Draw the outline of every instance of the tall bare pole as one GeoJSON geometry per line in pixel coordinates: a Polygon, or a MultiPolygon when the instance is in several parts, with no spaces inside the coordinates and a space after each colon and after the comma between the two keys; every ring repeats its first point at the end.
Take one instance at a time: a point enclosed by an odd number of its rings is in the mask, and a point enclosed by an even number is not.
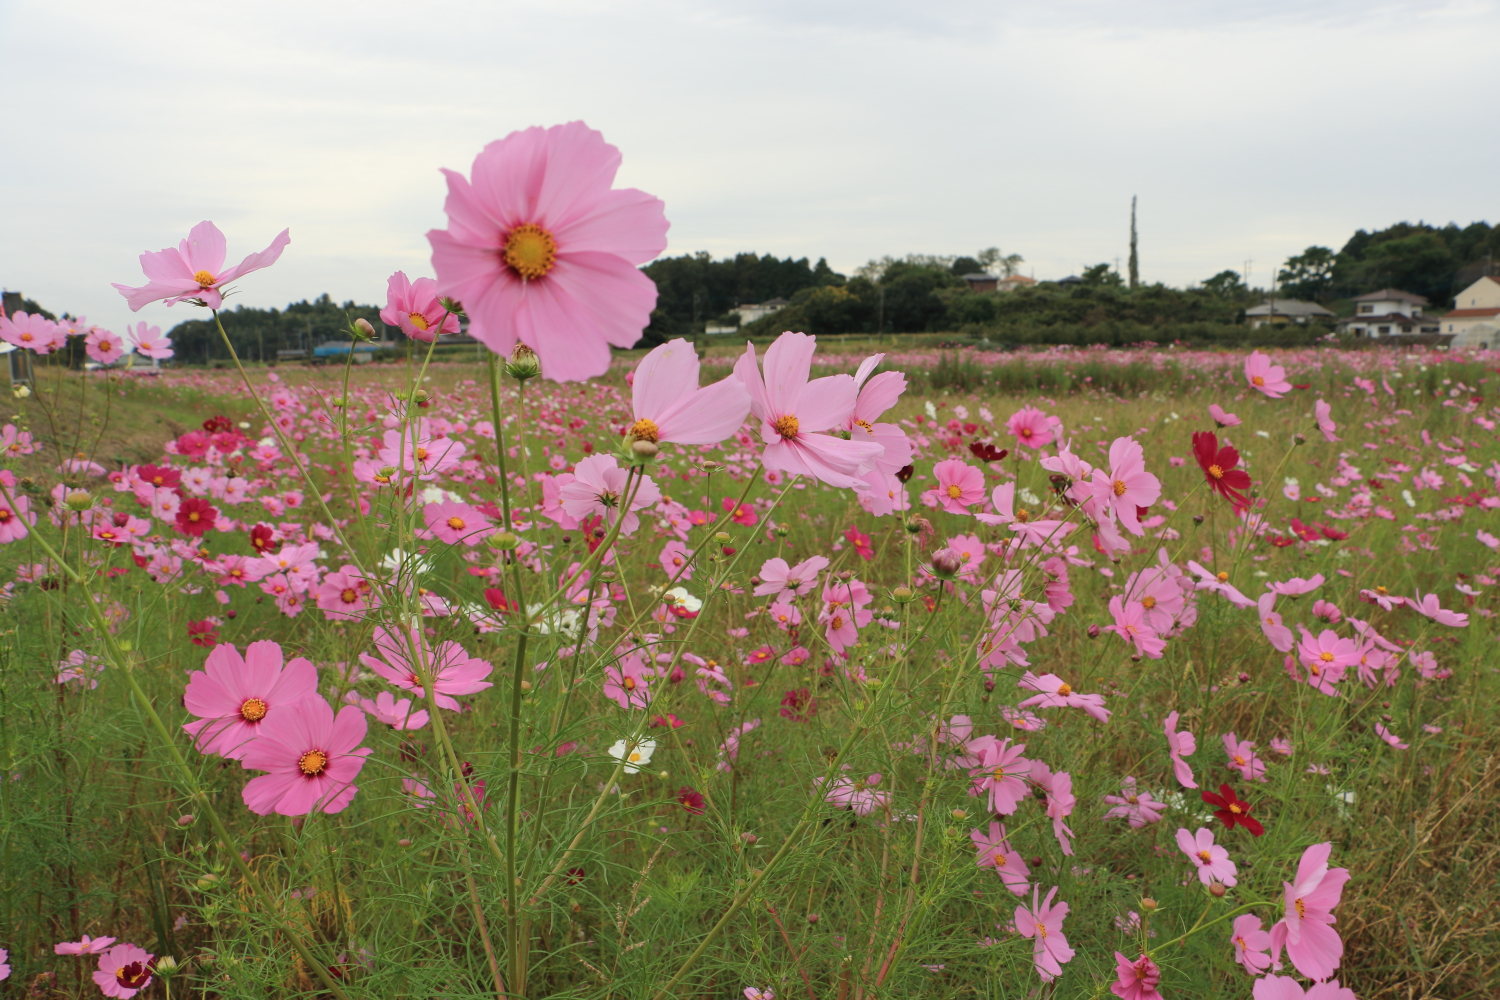
{"type": "Polygon", "coordinates": [[[1128,267],[1128,288],[1135,289],[1139,286],[1138,253],[1136,215],[1137,198],[1133,195],[1132,199],[1130,233],[1130,247],[1128,267]]]}

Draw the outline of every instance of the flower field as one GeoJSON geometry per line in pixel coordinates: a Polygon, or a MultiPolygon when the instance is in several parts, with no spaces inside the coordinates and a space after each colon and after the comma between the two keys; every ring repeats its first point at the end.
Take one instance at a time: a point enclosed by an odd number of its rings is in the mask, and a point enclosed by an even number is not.
{"type": "MultiPolygon", "coordinates": [[[[567,218],[506,213],[477,180],[525,143],[564,142],[579,159],[603,153],[568,127],[489,146],[467,178],[450,175],[450,230],[433,238],[438,279],[391,279],[389,313],[409,337],[403,363],[321,368],[68,372],[51,353],[70,336],[89,337],[91,353],[171,350],[145,326],[123,339],[16,315],[0,322],[0,337],[33,355],[36,377],[0,428],[0,564],[5,616],[0,653],[0,996],[784,998],[1026,997],[1483,998],[1500,992],[1494,598],[1500,575],[1500,410],[1494,357],[1362,352],[851,352],[798,333],[701,360],[686,341],[610,356],[638,315],[605,317],[562,283],[550,306],[579,320],[574,351],[532,287],[583,270],[639,313],[634,267],[660,237],[647,195],[552,199],[567,218]],[[490,350],[473,362],[430,360],[459,305],[490,350]]],[[[223,237],[207,222],[177,249],[144,256],[149,284],[122,293],[218,305],[219,285],[274,263],[287,236],[226,271],[223,237]]]]}

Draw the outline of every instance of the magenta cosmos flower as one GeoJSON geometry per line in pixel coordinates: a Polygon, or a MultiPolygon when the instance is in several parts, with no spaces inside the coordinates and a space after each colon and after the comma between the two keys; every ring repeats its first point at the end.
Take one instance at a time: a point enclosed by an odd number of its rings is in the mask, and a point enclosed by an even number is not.
{"type": "Polygon", "coordinates": [[[469,332],[495,352],[507,356],[519,340],[539,354],[543,375],[557,381],[583,380],[604,374],[610,359],[609,346],[632,347],[647,324],[657,298],[655,283],[637,268],[665,250],[668,225],[661,200],[635,189],[611,189],[621,160],[620,151],[580,121],[544,129],[534,126],[487,145],[474,160],[470,178],[446,169],[448,229],[428,232],[439,293],[461,300],[470,321],[469,332]]]}
{"type": "Polygon", "coordinates": [[[1278,960],[1284,945],[1294,967],[1309,979],[1324,980],[1330,978],[1341,962],[1343,942],[1331,925],[1337,921],[1331,912],[1340,902],[1343,886],[1351,876],[1347,869],[1327,867],[1332,843],[1325,842],[1307,847],[1300,860],[1295,883],[1284,883],[1284,917],[1273,926],[1270,933],[1273,956],[1278,960]]]}
{"type": "Polygon", "coordinates": [[[151,984],[153,976],[153,955],[136,945],[124,943],[113,946],[101,954],[98,969],[91,976],[105,996],[127,1000],[151,984]]]}
{"type": "Polygon", "coordinates": [[[210,221],[203,221],[194,227],[178,247],[142,253],[139,259],[149,284],[139,287],[113,284],[126,299],[133,312],[152,302],[166,300],[168,307],[182,300],[197,301],[214,310],[222,307],[224,286],[242,275],[273,265],[289,242],[289,230],[283,230],[264,251],[248,255],[237,265],[224,269],[227,250],[224,234],[210,221]]]}
{"type": "Polygon", "coordinates": [[[183,725],[184,730],[195,738],[198,749],[204,753],[216,753],[231,759],[241,759],[267,719],[303,700],[317,695],[317,673],[311,661],[297,657],[283,666],[283,649],[276,642],[265,640],[248,644],[243,657],[233,643],[220,643],[207,655],[203,670],[191,673],[184,695],[184,706],[200,720],[183,725]]]}
{"type": "Polygon", "coordinates": [[[789,565],[785,559],[774,557],[764,562],[759,573],[761,581],[754,589],[755,596],[777,595],[777,601],[790,602],[814,589],[820,572],[830,564],[826,556],[816,555],[793,566],[789,565]]]}
{"type": "Polygon", "coordinates": [[[641,470],[639,478],[631,482],[629,469],[620,468],[613,455],[595,455],[582,460],[574,467],[574,478],[560,487],[558,495],[563,511],[579,521],[597,515],[603,517],[606,523],[612,525],[617,519],[621,519],[621,532],[625,535],[633,534],[639,525],[639,518],[635,511],[651,506],[662,498],[656,483],[641,470]],[[627,502],[628,491],[628,509],[621,510],[627,502]]]}
{"type": "Polygon", "coordinates": [[[958,459],[948,459],[937,463],[934,467],[934,474],[937,484],[931,495],[943,511],[966,516],[968,507],[985,499],[985,479],[982,471],[958,459]]]}
{"type": "Polygon", "coordinates": [[[26,537],[29,532],[29,526],[35,524],[37,516],[30,508],[29,497],[22,495],[15,497],[14,502],[8,502],[0,495],[0,544],[7,544],[26,537]]]}
{"type": "Polygon", "coordinates": [[[1237,866],[1229,859],[1227,849],[1215,843],[1212,831],[1202,827],[1192,834],[1181,828],[1176,831],[1176,843],[1197,869],[1200,882],[1206,886],[1216,881],[1232,888],[1237,884],[1237,866]]]}
{"type": "Polygon", "coordinates": [[[416,630],[407,630],[405,635],[387,628],[378,628],[372,642],[379,656],[360,653],[360,660],[367,667],[397,687],[425,699],[426,693],[413,658],[420,657],[420,663],[433,678],[434,700],[438,707],[460,712],[460,704],[451,696],[474,694],[493,685],[484,679],[494,670],[489,662],[469,655],[457,642],[445,641],[432,648],[416,630]]]}
{"type": "Polygon", "coordinates": [[[1250,387],[1273,399],[1278,399],[1291,389],[1291,384],[1286,380],[1284,368],[1272,364],[1268,357],[1255,350],[1247,359],[1244,366],[1244,373],[1250,387]]]}
{"type": "Polygon", "coordinates": [[[1041,449],[1051,444],[1062,431],[1062,422],[1059,418],[1032,407],[1026,407],[1014,413],[1008,420],[1008,431],[1016,437],[1018,444],[1033,449],[1041,449]]]}
{"type": "Polygon", "coordinates": [[[885,447],[876,441],[845,440],[825,432],[841,427],[856,405],[857,390],[854,378],[844,374],[809,380],[816,338],[802,333],[785,332],[766,350],[763,378],[753,345],[747,343],[746,351],[735,364],[735,373],[749,391],[751,412],[760,422],[765,447],[761,460],[767,469],[808,475],[837,488],[851,488],[861,484],[860,477],[874,468],[885,447]]]}
{"type": "Polygon", "coordinates": [[[1117,980],[1110,988],[1112,993],[1124,1000],[1158,1000],[1161,996],[1157,989],[1161,975],[1159,967],[1148,955],[1142,953],[1138,959],[1132,960],[1120,952],[1115,952],[1117,967],[1117,980]]]}
{"type": "Polygon", "coordinates": [[[423,509],[423,516],[428,530],[439,540],[448,545],[462,544],[474,546],[496,531],[480,511],[468,504],[455,501],[446,501],[427,505],[423,509]]]}
{"type": "Polygon", "coordinates": [[[1033,886],[1033,906],[1029,909],[1021,905],[1015,910],[1014,924],[1019,935],[1034,940],[1034,963],[1039,977],[1045,982],[1050,982],[1062,973],[1061,965],[1074,958],[1074,952],[1069,946],[1061,926],[1068,913],[1069,907],[1066,903],[1051,904],[1059,888],[1053,887],[1044,899],[1038,902],[1039,886],[1033,886]]]}
{"type": "Polygon", "coordinates": [[[388,280],[387,304],[379,313],[381,319],[386,325],[399,327],[407,337],[429,343],[438,335],[459,333],[460,328],[459,317],[444,307],[438,298],[435,279],[419,278],[413,283],[403,271],[396,271],[388,280]]]}
{"type": "Polygon", "coordinates": [[[1254,753],[1254,741],[1240,740],[1233,731],[1222,736],[1222,740],[1228,760],[1227,765],[1230,769],[1239,771],[1243,780],[1254,780],[1265,782],[1265,764],[1254,753]]]}
{"type": "Polygon", "coordinates": [[[632,384],[633,422],[626,433],[633,441],[666,442],[694,445],[714,444],[728,437],[740,428],[750,410],[749,392],[735,374],[704,387],[699,387],[700,363],[694,348],[688,341],[678,338],[656,347],[637,365],[632,384]]]}
{"type": "Polygon", "coordinates": [[[303,701],[267,721],[240,761],[245,768],[270,772],[251,779],[243,789],[242,798],[252,813],[303,816],[317,809],[330,814],[344,810],[357,792],[354,782],[372,749],[357,747],[367,734],[367,718],[361,709],[350,704],[342,707],[336,717],[326,700],[316,697],[303,701]]]}

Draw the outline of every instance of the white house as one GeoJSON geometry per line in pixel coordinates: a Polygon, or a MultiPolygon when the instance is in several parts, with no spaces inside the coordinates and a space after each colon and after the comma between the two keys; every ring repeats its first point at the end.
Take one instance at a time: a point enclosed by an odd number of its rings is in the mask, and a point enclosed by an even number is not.
{"type": "Polygon", "coordinates": [[[1340,321],[1340,330],[1358,338],[1381,338],[1390,336],[1432,334],[1441,333],[1438,319],[1423,314],[1428,301],[1425,297],[1400,290],[1388,288],[1354,297],[1355,314],[1340,321]]]}
{"type": "Polygon", "coordinates": [[[1245,313],[1246,319],[1252,329],[1269,324],[1279,325],[1293,323],[1305,325],[1312,319],[1331,319],[1336,315],[1329,310],[1315,303],[1290,299],[1278,299],[1265,302],[1257,306],[1247,309],[1245,313]]]}
{"type": "Polygon", "coordinates": [[[1485,275],[1455,296],[1455,308],[1441,318],[1443,332],[1455,335],[1451,345],[1453,348],[1488,349],[1492,347],[1500,348],[1500,280],[1485,275]]]}
{"type": "Polygon", "coordinates": [[[741,305],[735,310],[739,315],[742,327],[779,310],[789,304],[787,299],[777,297],[762,303],[741,305]]]}

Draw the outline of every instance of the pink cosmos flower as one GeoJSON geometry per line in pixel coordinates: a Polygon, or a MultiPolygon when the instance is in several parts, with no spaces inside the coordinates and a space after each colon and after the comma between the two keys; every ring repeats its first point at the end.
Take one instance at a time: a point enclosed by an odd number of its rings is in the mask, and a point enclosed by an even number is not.
{"type": "Polygon", "coordinates": [[[420,278],[412,282],[403,271],[397,271],[388,278],[387,304],[380,312],[380,318],[388,326],[399,327],[407,337],[430,344],[437,335],[458,333],[461,325],[459,317],[444,307],[438,298],[435,279],[420,278]]]}
{"type": "Polygon", "coordinates": [[[49,354],[64,343],[67,335],[54,322],[39,314],[29,314],[24,311],[18,311],[10,316],[0,316],[0,339],[19,348],[29,349],[38,354],[49,354]]]}
{"type": "Polygon", "coordinates": [[[1229,576],[1228,572],[1213,573],[1195,561],[1189,560],[1186,567],[1200,579],[1195,582],[1195,590],[1208,590],[1222,595],[1236,608],[1246,608],[1257,607],[1256,602],[1249,598],[1228,582],[1229,576]]]}
{"type": "Polygon", "coordinates": [[[1300,860],[1295,883],[1284,883],[1284,917],[1273,926],[1270,933],[1273,958],[1279,961],[1283,945],[1296,970],[1313,980],[1328,980],[1339,966],[1344,945],[1332,926],[1337,920],[1331,912],[1341,899],[1342,889],[1350,874],[1347,869],[1327,867],[1332,843],[1325,842],[1307,847],[1300,860]]]}
{"type": "MultiPolygon", "coordinates": [[[[878,809],[888,809],[891,793],[873,790],[873,786],[878,785],[882,778],[882,774],[876,773],[861,779],[850,778],[847,774],[837,777],[827,784],[824,800],[838,808],[847,808],[859,816],[867,815],[878,809]]],[[[815,784],[822,785],[825,779],[821,776],[815,779],[815,784]]]]}
{"type": "Polygon", "coordinates": [[[1161,974],[1157,964],[1145,953],[1133,961],[1120,952],[1115,952],[1117,967],[1117,980],[1110,988],[1112,993],[1124,1000],[1158,1000],[1161,996],[1157,989],[1161,974]]]}
{"type": "Polygon", "coordinates": [[[1145,607],[1138,601],[1123,602],[1120,596],[1111,597],[1108,607],[1114,623],[1104,628],[1113,632],[1134,646],[1136,655],[1154,659],[1161,658],[1167,644],[1147,622],[1145,607]]]}
{"type": "Polygon", "coordinates": [[[844,427],[854,439],[864,441],[872,440],[882,445],[884,450],[872,472],[866,474],[865,481],[872,490],[912,461],[912,448],[904,430],[897,424],[880,422],[879,418],[897,402],[908,384],[903,373],[894,370],[871,375],[884,358],[885,354],[875,354],[862,361],[853,378],[858,392],[854,408],[846,419],[844,427]]]}
{"type": "Polygon", "coordinates": [[[988,741],[978,753],[977,765],[969,772],[973,782],[970,795],[987,794],[989,811],[1000,815],[1011,815],[1028,793],[1024,779],[1030,774],[1032,762],[1022,756],[1026,744],[1011,745],[1010,739],[988,741]]]}
{"type": "Polygon", "coordinates": [[[1335,433],[1337,427],[1331,419],[1331,406],[1321,398],[1315,401],[1314,408],[1315,420],[1320,430],[1328,442],[1336,442],[1340,440],[1335,433]]]}
{"type": "Polygon", "coordinates": [[[479,510],[466,503],[447,501],[428,505],[423,508],[423,516],[428,529],[439,541],[449,545],[475,545],[495,533],[495,529],[479,510]]]}
{"type": "Polygon", "coordinates": [[[1325,581],[1323,574],[1316,574],[1309,579],[1305,579],[1294,577],[1284,582],[1272,582],[1267,584],[1268,588],[1276,594],[1287,596],[1300,596],[1311,592],[1321,586],[1325,581]]]}
{"type": "Polygon", "coordinates": [[[1062,422],[1059,418],[1032,407],[1024,407],[1009,418],[1007,425],[1008,432],[1016,437],[1018,444],[1033,449],[1041,449],[1051,444],[1062,431],[1062,422]]]}
{"type": "Polygon", "coordinates": [[[1216,882],[1231,887],[1237,885],[1237,866],[1229,859],[1227,849],[1214,843],[1213,831],[1201,827],[1192,835],[1185,829],[1179,828],[1176,834],[1176,843],[1197,869],[1200,882],[1206,886],[1216,882]]]}
{"type": "Polygon", "coordinates": [[[1254,914],[1248,913],[1236,918],[1232,926],[1231,942],[1234,949],[1234,958],[1252,976],[1260,975],[1270,969],[1272,960],[1269,953],[1270,935],[1265,931],[1260,918],[1254,914]]]}
{"type": "Polygon", "coordinates": [[[1343,615],[1340,609],[1333,603],[1319,599],[1314,602],[1312,612],[1315,617],[1330,623],[1336,623],[1342,620],[1343,615]]]}
{"type": "Polygon", "coordinates": [[[619,467],[613,455],[595,455],[584,459],[575,466],[574,479],[561,486],[558,493],[562,508],[571,517],[582,520],[595,515],[603,517],[607,525],[612,525],[616,519],[621,519],[621,534],[632,535],[640,524],[636,511],[653,505],[662,498],[657,484],[641,470],[638,476],[632,476],[630,470],[619,467]],[[621,512],[621,505],[626,502],[626,493],[630,493],[628,510],[621,512]]]}
{"type": "Polygon", "coordinates": [[[1247,359],[1244,366],[1244,373],[1250,387],[1273,399],[1278,399],[1291,389],[1291,384],[1286,380],[1284,367],[1273,365],[1268,357],[1255,350],[1247,359]]]}
{"type": "Polygon", "coordinates": [[[1255,981],[1251,1000],[1358,1000],[1352,989],[1341,987],[1337,980],[1314,984],[1304,990],[1303,986],[1291,977],[1269,975],[1255,981]]]}
{"type": "Polygon", "coordinates": [[[1046,814],[1052,821],[1054,834],[1064,855],[1073,856],[1072,839],[1075,835],[1065,821],[1072,814],[1077,801],[1072,789],[1072,778],[1069,773],[1061,771],[1053,773],[1048,765],[1039,761],[1031,761],[1030,781],[1046,795],[1046,814]]]}
{"type": "Polygon", "coordinates": [[[1121,437],[1113,440],[1109,453],[1109,470],[1098,468],[1093,471],[1092,492],[1101,505],[1112,508],[1125,529],[1138,536],[1145,534],[1137,515],[1137,509],[1151,506],[1160,498],[1161,492],[1159,479],[1145,470],[1144,453],[1140,444],[1131,438],[1121,437]]]}
{"type": "Polygon", "coordinates": [[[1160,820],[1166,808],[1165,803],[1155,800],[1150,792],[1140,790],[1134,777],[1128,776],[1122,779],[1121,794],[1117,796],[1109,795],[1104,796],[1104,801],[1113,807],[1106,812],[1105,819],[1124,818],[1132,828],[1140,828],[1160,820]]]}
{"type": "Polygon", "coordinates": [[[1265,783],[1265,764],[1254,754],[1254,742],[1238,740],[1234,732],[1223,734],[1222,741],[1229,759],[1228,765],[1231,769],[1238,770],[1244,780],[1257,780],[1265,783]]]}
{"type": "Polygon", "coordinates": [[[858,641],[858,630],[870,624],[874,614],[865,607],[870,601],[869,591],[859,580],[851,580],[847,583],[826,583],[822,593],[823,607],[818,619],[825,627],[825,638],[835,651],[841,653],[858,641]]]}
{"type": "Polygon", "coordinates": [[[664,251],[668,226],[662,201],[636,189],[611,189],[621,160],[619,151],[580,121],[547,128],[529,128],[487,145],[474,160],[470,179],[446,169],[448,229],[428,232],[439,293],[461,300],[470,319],[470,333],[497,354],[509,355],[518,340],[538,353],[544,376],[557,381],[578,381],[604,374],[610,360],[609,346],[630,347],[639,339],[658,297],[654,283],[638,268],[664,251]]]}
{"type": "Polygon", "coordinates": [[[1281,615],[1273,610],[1277,594],[1269,591],[1260,596],[1257,602],[1260,625],[1264,636],[1278,652],[1289,653],[1295,645],[1295,637],[1291,630],[1283,624],[1281,615]]]}
{"type": "Polygon", "coordinates": [[[1168,751],[1176,779],[1185,788],[1196,789],[1198,786],[1190,766],[1182,758],[1193,754],[1196,749],[1195,736],[1189,731],[1176,729],[1179,713],[1174,711],[1165,719],[1164,730],[1168,746],[1168,751]]]}
{"type": "Polygon", "coordinates": [[[690,445],[716,444],[738,431],[750,410],[750,397],[743,381],[734,374],[707,386],[699,387],[700,363],[692,344],[679,338],[656,347],[637,366],[632,384],[632,423],[626,434],[630,439],[655,443],[669,442],[690,445]]]}
{"type": "Polygon", "coordinates": [[[694,574],[690,562],[694,552],[678,539],[670,539],[664,546],[659,556],[659,564],[668,577],[689,582],[694,574]]]}
{"type": "Polygon", "coordinates": [[[933,471],[938,484],[931,493],[943,510],[952,514],[967,515],[967,507],[984,500],[985,484],[984,475],[982,471],[958,459],[948,459],[936,464],[933,471]]]}
{"type": "Polygon", "coordinates": [[[184,707],[200,720],[183,725],[201,753],[215,753],[230,759],[241,759],[270,717],[292,709],[297,703],[317,695],[317,672],[311,661],[299,656],[286,663],[280,644],[264,639],[247,645],[243,657],[233,643],[220,643],[207,655],[203,670],[192,672],[184,693],[184,707]]]}
{"type": "Polygon", "coordinates": [[[101,937],[93,938],[85,934],[80,941],[59,943],[54,946],[54,953],[60,955],[79,955],[98,954],[104,952],[116,941],[116,937],[101,937]]]}
{"type": "Polygon", "coordinates": [[[91,359],[102,364],[111,364],[125,354],[125,345],[120,338],[106,330],[95,328],[87,334],[85,341],[85,354],[91,359]]]}
{"type": "Polygon", "coordinates": [[[455,438],[435,435],[433,423],[422,417],[405,430],[395,429],[386,430],[382,436],[382,446],[377,451],[377,456],[383,465],[394,466],[429,481],[437,474],[460,467],[468,446],[455,438]]]}
{"type": "Polygon", "coordinates": [[[425,727],[430,718],[427,710],[423,709],[413,710],[413,699],[397,699],[387,690],[378,693],[375,699],[360,698],[355,702],[369,715],[399,731],[414,731],[425,727]]]}
{"type": "Polygon", "coordinates": [[[605,696],[615,701],[622,709],[643,709],[649,706],[651,696],[649,681],[650,672],[639,656],[627,655],[617,664],[613,664],[605,668],[603,689],[605,696]]]}
{"type": "Polygon", "coordinates": [[[992,868],[1000,877],[1006,888],[1017,896],[1023,896],[1029,885],[1029,869],[1023,858],[1009,843],[1004,825],[992,819],[987,835],[979,829],[970,830],[970,837],[976,851],[976,861],[978,868],[992,868]]]}
{"type": "Polygon", "coordinates": [[[745,722],[738,727],[732,728],[719,748],[720,758],[716,766],[717,770],[728,773],[732,768],[732,764],[737,758],[742,739],[761,725],[761,719],[756,719],[745,722]]]}
{"type": "Polygon", "coordinates": [[[1059,888],[1053,887],[1044,899],[1038,902],[1039,886],[1033,886],[1033,904],[1031,908],[1017,907],[1014,918],[1015,928],[1020,935],[1034,941],[1034,963],[1038,974],[1043,982],[1050,982],[1062,973],[1061,964],[1071,961],[1074,955],[1063,932],[1062,925],[1070,907],[1065,903],[1051,904],[1059,888]]]}
{"type": "Polygon", "coordinates": [[[811,476],[837,488],[852,488],[864,482],[860,477],[874,468],[885,447],[874,440],[845,440],[825,432],[841,427],[854,407],[858,395],[854,380],[849,375],[834,375],[808,381],[816,339],[803,333],[785,332],[768,348],[764,362],[764,380],[753,345],[748,344],[734,370],[749,392],[752,415],[760,422],[764,451],[761,459],[767,469],[811,476]]]}
{"type": "Polygon", "coordinates": [[[1420,614],[1444,626],[1459,628],[1466,627],[1468,623],[1468,614],[1448,611],[1441,608],[1438,595],[1434,593],[1422,596],[1419,591],[1415,597],[1406,599],[1407,605],[1420,614]]]}
{"type": "Polygon", "coordinates": [[[1399,737],[1391,731],[1380,722],[1376,722],[1374,727],[1377,734],[1380,738],[1394,748],[1400,750],[1404,750],[1409,749],[1409,745],[1401,741],[1399,737]]]}
{"type": "Polygon", "coordinates": [[[7,544],[26,537],[29,532],[29,526],[35,524],[37,516],[30,508],[30,499],[23,495],[18,496],[12,491],[13,502],[8,502],[0,495],[0,544],[7,544]]]}
{"type": "Polygon", "coordinates": [[[242,767],[269,772],[249,780],[241,794],[248,809],[259,815],[303,816],[317,809],[326,813],[340,812],[351,802],[358,789],[353,783],[372,749],[357,746],[367,734],[366,714],[353,705],[342,706],[337,715],[323,698],[313,696],[268,720],[241,759],[242,767]]]}
{"type": "Polygon", "coordinates": [[[337,571],[328,573],[315,592],[316,603],[328,620],[358,620],[367,609],[379,603],[378,598],[368,580],[359,574],[355,566],[346,564],[337,571]]]}
{"type": "Polygon", "coordinates": [[[1224,410],[1217,404],[1210,404],[1208,409],[1211,417],[1220,428],[1240,425],[1242,421],[1235,415],[1224,410]]]}
{"type": "Polygon", "coordinates": [[[794,566],[789,566],[786,560],[779,557],[770,558],[762,566],[758,574],[762,582],[754,588],[755,596],[777,595],[776,600],[790,602],[809,592],[816,586],[819,573],[829,565],[829,558],[817,554],[794,566]]]}
{"type": "Polygon", "coordinates": [[[1068,684],[1055,675],[1049,673],[1039,677],[1026,670],[1017,686],[1043,693],[1028,698],[1020,702],[1018,707],[1024,708],[1033,706],[1054,707],[1073,707],[1081,709],[1094,718],[1106,723],[1111,713],[1104,706],[1104,696],[1099,694],[1079,694],[1068,684]]]}
{"type": "Polygon", "coordinates": [[[1328,694],[1333,694],[1332,686],[1342,679],[1348,668],[1358,663],[1360,658],[1359,645],[1352,639],[1341,638],[1333,630],[1324,630],[1316,638],[1304,628],[1298,646],[1298,658],[1309,671],[1309,684],[1328,694]]]}
{"type": "Polygon", "coordinates": [[[127,337],[134,351],[142,356],[158,360],[170,358],[174,356],[170,338],[162,336],[160,327],[150,326],[144,320],[133,327],[127,325],[127,337]]]}
{"type": "Polygon", "coordinates": [[[469,655],[458,642],[446,641],[432,647],[420,632],[411,628],[404,634],[383,627],[377,629],[372,643],[379,657],[361,653],[359,659],[368,668],[398,688],[412,693],[419,698],[426,698],[426,692],[413,659],[415,654],[433,678],[434,700],[438,707],[461,712],[460,704],[451,696],[474,694],[493,685],[485,679],[494,669],[489,662],[469,655]]]}
{"type": "Polygon", "coordinates": [[[101,954],[98,969],[92,975],[93,980],[105,996],[126,1000],[150,985],[153,978],[153,955],[133,944],[122,943],[113,946],[101,954]]]}
{"type": "Polygon", "coordinates": [[[138,288],[117,283],[113,285],[126,299],[132,311],[138,311],[148,303],[165,299],[169,307],[183,300],[200,302],[212,310],[222,308],[224,287],[239,277],[274,264],[290,241],[289,230],[283,230],[264,251],[247,256],[236,266],[224,269],[227,248],[224,235],[211,221],[203,221],[194,227],[178,247],[142,253],[139,260],[149,283],[138,288]]]}

